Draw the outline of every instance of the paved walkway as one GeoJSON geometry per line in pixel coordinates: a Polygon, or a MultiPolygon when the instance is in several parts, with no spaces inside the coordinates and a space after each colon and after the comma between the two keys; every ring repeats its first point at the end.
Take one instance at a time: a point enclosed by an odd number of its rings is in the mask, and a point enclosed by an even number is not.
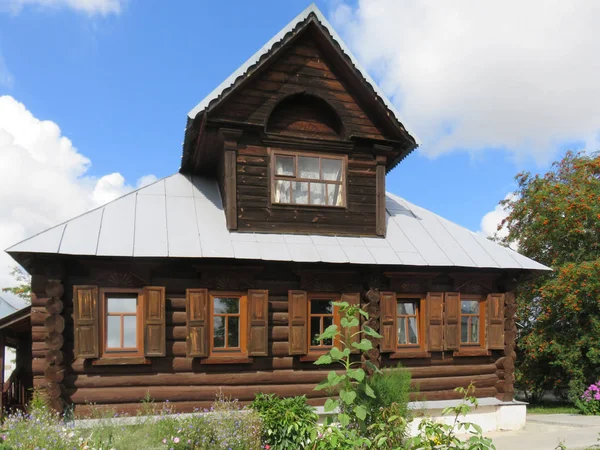
{"type": "Polygon", "coordinates": [[[600,443],[598,440],[600,431],[600,416],[587,416],[564,414],[538,414],[528,415],[526,428],[515,432],[495,432],[486,434],[492,438],[498,450],[554,450],[562,440],[569,450],[583,450],[600,443]]]}

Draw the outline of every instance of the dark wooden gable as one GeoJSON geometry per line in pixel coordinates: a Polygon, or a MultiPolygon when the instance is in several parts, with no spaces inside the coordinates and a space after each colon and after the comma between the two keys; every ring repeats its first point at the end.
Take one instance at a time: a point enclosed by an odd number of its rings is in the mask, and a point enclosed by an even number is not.
{"type": "Polygon", "coordinates": [[[219,184],[228,229],[242,231],[333,234],[355,236],[384,236],[386,231],[385,192],[385,173],[417,146],[415,142],[338,44],[315,16],[311,14],[252,64],[188,123],[181,171],[216,177],[219,184]],[[276,179],[275,160],[284,154],[329,161],[338,160],[343,167],[333,184],[322,178],[315,182],[314,174],[303,178],[296,172],[286,180],[276,179]],[[310,192],[303,200],[292,200],[294,189],[310,192]],[[280,199],[282,184],[291,180],[287,194],[280,199]],[[327,204],[311,200],[318,197],[320,188],[327,204]],[[313,198],[311,187],[316,187],[313,198]]]}
{"type": "MultiPolygon", "coordinates": [[[[265,127],[271,115],[276,112],[280,102],[284,102],[294,94],[309,94],[323,100],[340,118],[344,125],[346,138],[359,137],[381,140],[385,139],[384,133],[375,125],[354,91],[344,79],[354,75],[335,68],[314,35],[317,30],[307,29],[267,67],[263,67],[260,73],[254,74],[253,78],[237,91],[233,93],[210,114],[211,120],[243,123],[265,127]]],[[[299,113],[305,112],[311,106],[303,102],[299,102],[299,113]]],[[[320,116],[318,124],[328,120],[320,116]]],[[[307,135],[311,136],[310,128],[307,135]]]]}

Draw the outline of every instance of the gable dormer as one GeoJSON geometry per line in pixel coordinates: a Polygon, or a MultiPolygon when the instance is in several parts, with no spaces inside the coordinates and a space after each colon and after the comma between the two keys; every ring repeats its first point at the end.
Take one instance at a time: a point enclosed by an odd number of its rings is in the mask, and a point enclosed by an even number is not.
{"type": "Polygon", "coordinates": [[[189,114],[181,172],[214,176],[218,179],[229,230],[239,231],[326,234],[364,236],[385,235],[385,174],[416,147],[416,142],[398,120],[389,102],[378,91],[371,79],[362,71],[316,7],[309,7],[195,108],[189,114]]]}

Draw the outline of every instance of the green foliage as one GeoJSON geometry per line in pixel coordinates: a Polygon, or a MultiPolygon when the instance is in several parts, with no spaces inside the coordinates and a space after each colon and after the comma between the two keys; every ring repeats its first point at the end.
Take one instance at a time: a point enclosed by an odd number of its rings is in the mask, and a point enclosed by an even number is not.
{"type": "Polygon", "coordinates": [[[459,421],[460,416],[465,416],[471,411],[473,407],[477,408],[477,399],[472,396],[475,389],[472,383],[468,388],[457,388],[454,390],[463,394],[463,402],[457,406],[445,408],[441,415],[453,415],[454,419],[453,424],[436,423],[429,419],[425,419],[420,423],[418,428],[419,432],[417,436],[407,439],[404,447],[394,447],[394,450],[399,450],[403,448],[407,450],[443,450],[447,449],[458,450],[495,450],[495,447],[490,438],[483,437],[481,427],[472,423],[459,421]],[[458,439],[457,434],[468,434],[467,438],[462,437],[458,439]]]}
{"type": "Polygon", "coordinates": [[[357,428],[349,427],[341,428],[335,424],[327,424],[318,435],[316,440],[310,450],[355,450],[371,448],[371,443],[369,439],[363,436],[357,428]]]}
{"type": "Polygon", "coordinates": [[[397,368],[389,369],[385,369],[380,373],[373,374],[369,379],[370,385],[375,393],[375,398],[367,397],[366,399],[370,406],[371,410],[378,410],[382,408],[389,408],[394,405],[395,414],[398,414],[404,418],[408,418],[409,413],[408,408],[408,404],[410,400],[411,386],[411,372],[398,364],[397,368]]]}
{"type": "MultiPolygon", "coordinates": [[[[343,373],[339,374],[335,371],[329,371],[327,379],[318,384],[314,390],[326,390],[332,394],[338,393],[339,398],[329,398],[324,405],[325,412],[331,412],[338,409],[337,419],[342,428],[352,425],[366,431],[367,417],[370,412],[369,403],[364,399],[368,397],[375,398],[375,393],[367,381],[365,371],[360,367],[361,361],[352,361],[351,348],[367,351],[373,348],[372,342],[364,337],[381,338],[381,336],[366,325],[363,330],[352,334],[350,330],[359,325],[358,313],[368,319],[368,314],[357,306],[351,305],[346,302],[334,302],[335,306],[339,307],[339,312],[343,317],[341,321],[341,331],[338,330],[336,325],[331,325],[316,339],[320,341],[327,339],[333,339],[339,342],[341,349],[334,347],[326,354],[319,357],[315,364],[319,365],[336,363],[343,367],[343,373]],[[356,338],[361,338],[360,342],[355,342],[356,338]]],[[[373,366],[374,371],[380,371],[373,366]]]]}
{"type": "Polygon", "coordinates": [[[369,427],[369,431],[371,438],[372,446],[377,449],[390,450],[403,448],[404,443],[407,437],[408,425],[409,422],[406,416],[406,404],[398,403],[393,403],[389,405],[381,408],[377,413],[373,422],[369,427]]]}
{"type": "Polygon", "coordinates": [[[295,450],[308,448],[309,444],[316,434],[316,427],[318,416],[315,412],[314,408],[307,404],[305,396],[286,398],[280,398],[273,394],[265,394],[259,393],[249,407],[259,414],[262,421],[263,444],[274,450],[295,450]]]}
{"type": "Polygon", "coordinates": [[[16,282],[16,286],[8,287],[2,289],[3,292],[9,292],[25,300],[30,304],[31,298],[31,278],[24,269],[19,266],[14,266],[12,269],[10,274],[16,282]]]}
{"type": "Polygon", "coordinates": [[[517,290],[518,326],[516,382],[531,398],[540,398],[545,391],[552,390],[559,396],[568,390],[572,401],[576,399],[587,385],[600,378],[600,350],[597,344],[600,340],[600,226],[600,154],[589,155],[569,152],[562,160],[553,164],[552,170],[543,176],[524,173],[517,175],[518,188],[513,196],[502,202],[509,214],[502,224],[508,231],[508,236],[500,240],[506,245],[518,244],[519,252],[553,268],[553,272],[521,285],[517,290]]]}

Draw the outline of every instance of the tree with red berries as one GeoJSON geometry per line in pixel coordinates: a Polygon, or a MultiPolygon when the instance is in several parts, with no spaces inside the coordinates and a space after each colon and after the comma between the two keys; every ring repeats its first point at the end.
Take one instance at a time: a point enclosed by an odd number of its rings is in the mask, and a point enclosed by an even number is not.
{"type": "Polygon", "coordinates": [[[514,195],[500,203],[510,212],[498,227],[508,229],[508,235],[500,240],[504,245],[517,246],[520,253],[552,268],[553,272],[520,285],[517,292],[519,334],[517,344],[517,360],[516,373],[518,386],[534,398],[548,391],[563,395],[568,394],[573,399],[579,397],[587,385],[600,379],[600,155],[568,152],[562,160],[553,163],[551,170],[543,176],[521,173],[516,176],[518,188],[514,195]]]}

